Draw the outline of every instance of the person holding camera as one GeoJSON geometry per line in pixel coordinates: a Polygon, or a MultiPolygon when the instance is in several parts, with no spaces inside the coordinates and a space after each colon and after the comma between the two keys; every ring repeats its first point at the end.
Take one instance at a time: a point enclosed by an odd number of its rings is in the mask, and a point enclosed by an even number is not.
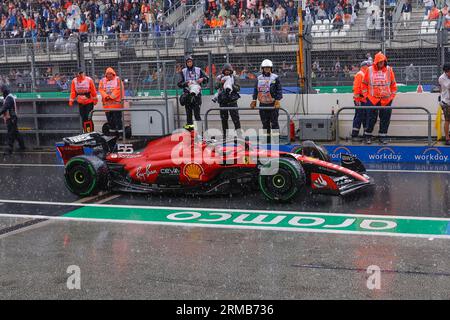
{"type": "Polygon", "coordinates": [[[187,120],[187,124],[183,127],[186,129],[191,130],[194,128],[193,121],[193,114],[196,121],[201,121],[200,112],[200,107],[202,103],[201,94],[201,88],[198,87],[208,82],[208,78],[204,71],[200,68],[194,66],[194,61],[192,57],[188,56],[185,61],[186,61],[186,67],[182,69],[179,75],[180,79],[178,83],[178,87],[183,89],[183,93],[180,99],[180,104],[186,108],[187,120]]]}
{"type": "Polygon", "coordinates": [[[234,74],[231,64],[228,63],[223,66],[222,74],[218,75],[216,79],[216,89],[218,89],[217,102],[218,100],[220,108],[236,108],[236,110],[224,110],[220,111],[224,141],[227,135],[228,125],[228,120],[230,115],[232,120],[236,131],[240,130],[241,128],[237,102],[240,97],[239,93],[240,89],[238,82],[238,78],[234,74]]]}

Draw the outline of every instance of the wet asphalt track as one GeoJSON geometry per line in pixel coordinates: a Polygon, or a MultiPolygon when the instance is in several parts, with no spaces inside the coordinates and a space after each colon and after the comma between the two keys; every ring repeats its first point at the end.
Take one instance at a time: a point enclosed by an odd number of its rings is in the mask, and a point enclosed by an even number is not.
{"type": "MultiPolygon", "coordinates": [[[[18,200],[14,203],[0,203],[0,298],[56,298],[71,299],[75,298],[200,299],[240,299],[395,298],[450,298],[450,257],[447,239],[436,239],[334,234],[206,228],[79,221],[37,220],[19,215],[61,216],[76,207],[44,204],[23,204],[20,200],[69,203],[81,201],[65,189],[62,176],[63,168],[56,166],[54,154],[21,154],[0,160],[0,200],[18,200]],[[82,290],[67,290],[67,266],[77,264],[82,270],[82,290]],[[380,266],[382,273],[381,290],[369,290],[366,285],[367,277],[366,269],[370,265],[380,266]]],[[[345,198],[316,195],[307,195],[290,204],[279,205],[267,202],[259,193],[214,197],[195,197],[154,195],[108,194],[98,198],[80,200],[86,202],[127,205],[177,207],[280,210],[309,212],[350,213],[389,216],[450,217],[449,173],[393,172],[369,172],[375,179],[376,186],[372,191],[345,198]]]]}

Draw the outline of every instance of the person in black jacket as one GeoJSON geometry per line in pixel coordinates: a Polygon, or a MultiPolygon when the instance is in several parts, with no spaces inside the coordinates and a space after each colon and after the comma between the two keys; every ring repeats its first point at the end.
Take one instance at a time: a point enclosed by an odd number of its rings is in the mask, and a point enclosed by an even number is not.
{"type": "Polygon", "coordinates": [[[0,116],[3,117],[7,127],[7,139],[8,147],[5,154],[12,154],[15,140],[17,140],[19,144],[21,151],[25,150],[25,146],[24,141],[18,130],[17,121],[16,105],[16,101],[14,97],[10,92],[9,88],[5,85],[2,85],[0,89],[1,89],[4,99],[2,108],[0,110],[0,116]]]}
{"type": "Polygon", "coordinates": [[[266,59],[261,63],[262,74],[258,76],[254,90],[253,96],[253,100],[250,105],[251,108],[256,108],[257,100],[259,101],[259,107],[262,108],[259,112],[263,127],[263,129],[267,130],[267,135],[272,135],[271,130],[278,130],[273,134],[277,134],[279,129],[278,117],[279,115],[280,101],[283,97],[282,92],[282,87],[278,75],[272,73],[273,64],[271,60],[266,59]]]}
{"type": "Polygon", "coordinates": [[[183,93],[180,99],[180,104],[185,106],[186,110],[187,118],[187,123],[184,127],[187,129],[193,129],[193,113],[196,121],[201,121],[200,112],[200,107],[202,103],[201,95],[201,91],[198,95],[191,94],[189,89],[190,83],[195,82],[200,85],[204,84],[208,82],[208,77],[201,68],[194,66],[194,62],[192,57],[188,56],[186,59],[186,67],[182,69],[179,75],[178,87],[183,89],[183,93]]]}
{"type": "Polygon", "coordinates": [[[217,99],[219,103],[220,108],[236,108],[236,110],[226,110],[220,111],[224,140],[227,135],[229,114],[233,122],[236,131],[240,131],[241,127],[239,115],[237,102],[240,97],[239,93],[240,87],[238,83],[238,78],[232,73],[234,72],[231,64],[227,63],[223,66],[222,73],[216,78],[216,89],[218,89],[218,94],[217,99]]]}

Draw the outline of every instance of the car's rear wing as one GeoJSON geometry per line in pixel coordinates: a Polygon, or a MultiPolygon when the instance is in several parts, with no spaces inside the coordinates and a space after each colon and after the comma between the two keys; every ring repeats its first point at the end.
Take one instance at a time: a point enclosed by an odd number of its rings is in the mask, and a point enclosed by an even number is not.
{"type": "Polygon", "coordinates": [[[62,142],[56,143],[56,152],[58,161],[65,164],[73,157],[81,155],[92,155],[95,150],[100,150],[103,155],[105,155],[110,152],[113,152],[116,146],[116,137],[109,137],[97,132],[93,132],[70,137],[65,137],[62,142]]]}

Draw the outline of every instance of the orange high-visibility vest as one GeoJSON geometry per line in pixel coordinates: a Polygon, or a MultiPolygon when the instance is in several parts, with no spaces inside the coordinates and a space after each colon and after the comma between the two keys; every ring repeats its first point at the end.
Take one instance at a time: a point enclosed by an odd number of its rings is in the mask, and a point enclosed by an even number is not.
{"type": "Polygon", "coordinates": [[[123,104],[124,92],[123,84],[119,77],[117,75],[110,81],[105,77],[100,80],[99,87],[99,91],[102,96],[103,108],[113,108],[111,109],[123,108],[123,104]],[[111,99],[105,99],[108,95],[111,99]]]}
{"type": "Polygon", "coordinates": [[[86,76],[82,81],[79,81],[77,76],[72,80],[71,87],[70,101],[72,102],[76,99],[79,104],[84,105],[92,103],[96,104],[98,102],[96,89],[93,80],[89,77],[86,76]]]}
{"type": "Polygon", "coordinates": [[[362,82],[364,78],[365,74],[365,72],[361,70],[354,76],[353,91],[354,95],[353,97],[355,102],[366,102],[367,100],[364,94],[363,95],[362,82]]]}
{"type": "Polygon", "coordinates": [[[397,87],[395,79],[394,73],[391,67],[389,66],[380,70],[376,70],[373,65],[370,66],[365,74],[364,79],[362,83],[363,91],[363,95],[367,96],[367,97],[373,105],[377,105],[380,101],[382,106],[388,105],[394,98],[397,91],[397,87]]]}

